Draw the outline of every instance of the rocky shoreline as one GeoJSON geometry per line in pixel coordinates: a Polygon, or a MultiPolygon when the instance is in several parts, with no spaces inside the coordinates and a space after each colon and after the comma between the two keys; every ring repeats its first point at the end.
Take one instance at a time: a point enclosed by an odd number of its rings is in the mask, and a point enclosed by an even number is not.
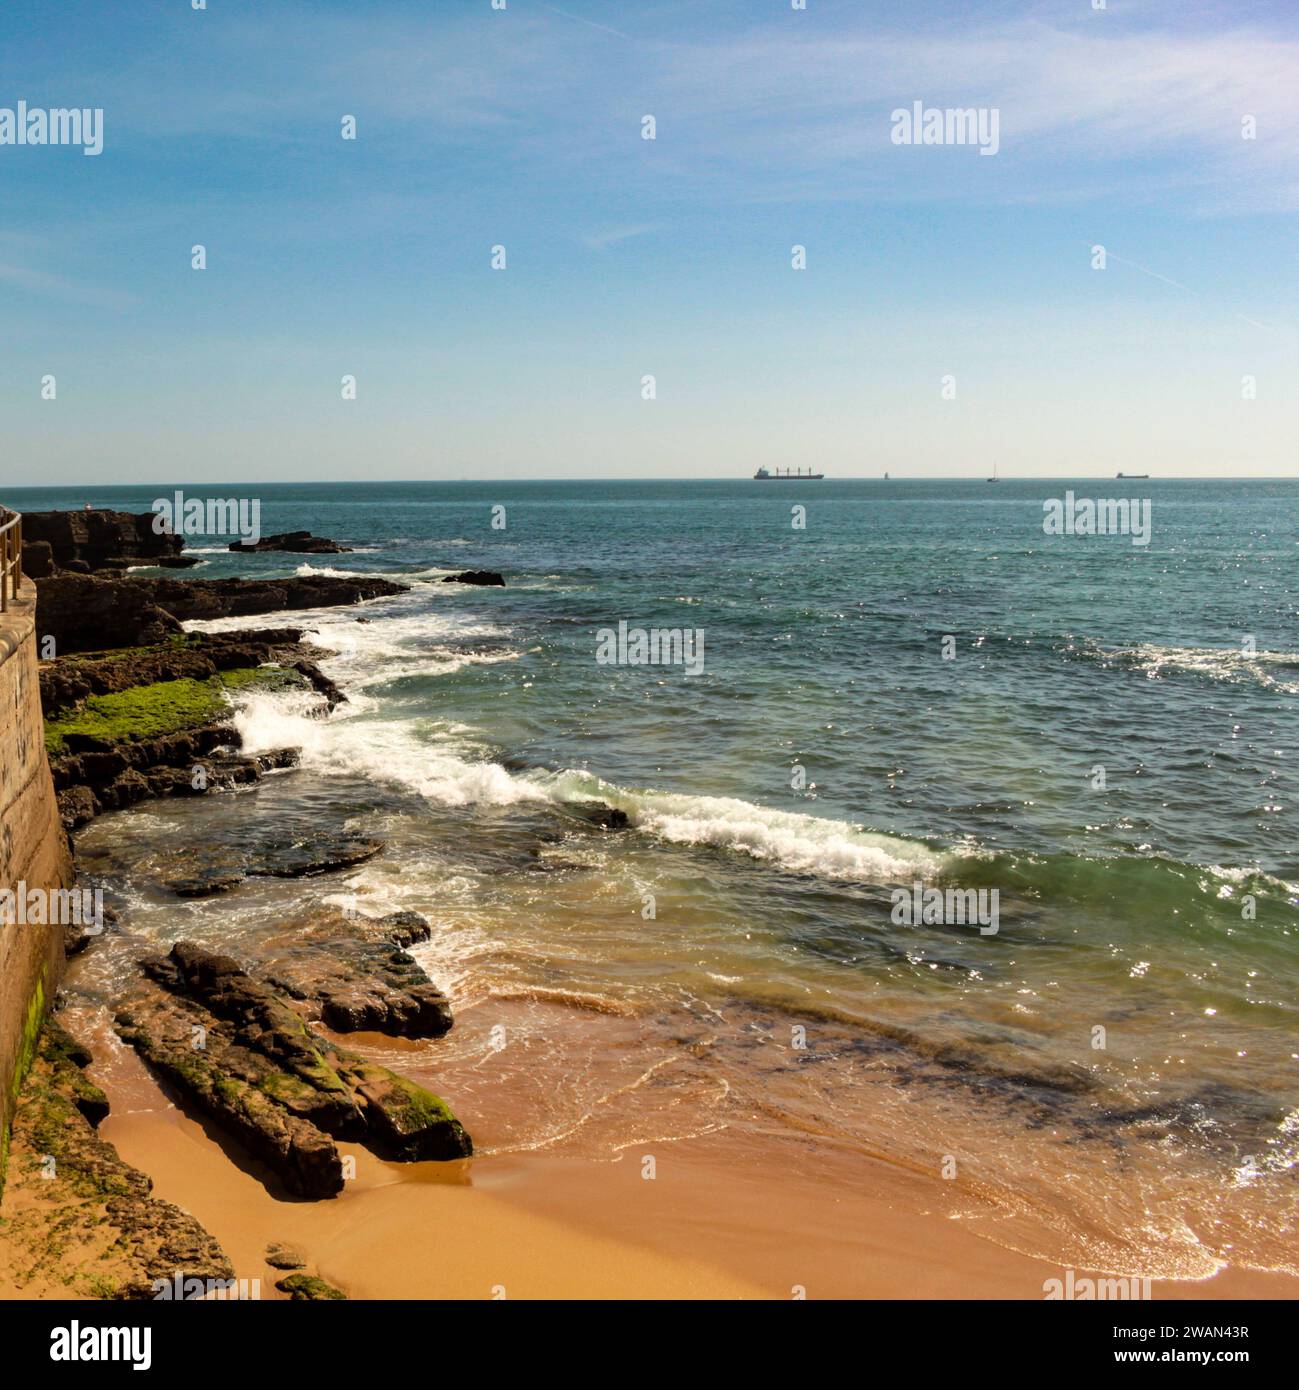
{"type": "MultiPolygon", "coordinates": [[[[391,1163],[459,1160],[471,1155],[473,1142],[442,1099],[330,1036],[368,1033],[432,1041],[454,1025],[447,999],[406,950],[429,935],[428,922],[409,912],[371,922],[325,908],[269,934],[257,959],[235,959],[182,940],[165,955],[142,955],[111,1008],[114,1029],[183,1110],[212,1124],[251,1158],[269,1188],[305,1200],[330,1200],[343,1191],[349,1170],[341,1145],[358,1144],[391,1163]]],[[[189,635],[182,622],[349,604],[405,592],[405,585],[369,576],[305,576],[211,581],[124,575],[131,566],[184,564],[183,540],[152,532],[152,517],[91,511],[25,516],[24,562],[38,586],[37,625],[47,654],[39,673],[46,742],[62,820],[70,832],[102,813],[158,797],[204,795],[248,786],[297,762],[294,748],[248,756],[230,718],[232,696],[253,688],[299,688],[316,696],[322,718],[347,698],[316,664],[320,654],[291,626],[189,635]]],[[[83,1074],[91,1055],[51,1018],[14,1127],[11,1188],[30,1225],[32,1268],[90,1297],[151,1298],[158,1279],[196,1280],[204,1289],[234,1276],[227,1256],[189,1214],[149,1196],[149,1179],[123,1162],[95,1130],[109,1109],[105,1096],[83,1074]],[[53,1154],[60,1183],[40,1185],[39,1167],[53,1154]],[[38,1239],[48,1227],[81,1233],[71,1243],[38,1239]]],[[[326,828],[218,853],[193,845],[182,874],[164,885],[181,899],[232,892],[248,876],[299,877],[347,870],[384,849],[383,842],[326,828]]],[[[276,1284],[291,1299],[345,1297],[313,1274],[296,1272],[276,1284]]],[[[305,533],[287,533],[254,547],[314,553],[345,548],[305,533]]],[[[504,583],[499,575],[465,574],[460,583],[504,583]]],[[[69,942],[72,950],[94,949],[95,935],[69,942]]]]}

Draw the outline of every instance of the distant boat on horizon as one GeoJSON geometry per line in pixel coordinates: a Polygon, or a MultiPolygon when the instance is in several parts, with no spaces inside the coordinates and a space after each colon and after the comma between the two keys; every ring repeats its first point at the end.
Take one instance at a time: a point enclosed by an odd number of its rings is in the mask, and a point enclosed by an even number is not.
{"type": "Polygon", "coordinates": [[[794,470],[777,468],[774,473],[760,466],[753,476],[755,480],[820,480],[824,478],[824,474],[810,471],[794,470]]]}
{"type": "Polygon", "coordinates": [[[997,464],[994,462],[993,475],[986,480],[987,482],[994,483],[999,481],[997,474],[997,464]]]}
{"type": "Polygon", "coordinates": [[[1122,472],[1117,472],[1116,479],[1130,479],[1145,480],[1151,476],[1147,473],[1139,474],[1126,474],[1122,472]]]}

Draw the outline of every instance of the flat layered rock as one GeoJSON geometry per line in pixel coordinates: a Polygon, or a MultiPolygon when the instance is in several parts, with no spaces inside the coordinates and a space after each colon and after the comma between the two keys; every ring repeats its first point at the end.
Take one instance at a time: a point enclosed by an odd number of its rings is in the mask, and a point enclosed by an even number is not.
{"type": "Polygon", "coordinates": [[[362,924],[337,914],[273,939],[256,973],[292,999],[310,1005],[312,1015],[335,1032],[375,1031],[392,1036],[425,1038],[443,1035],[453,1024],[450,1004],[404,947],[428,936],[428,925],[414,913],[362,924]]]}
{"type": "Polygon", "coordinates": [[[444,1102],[420,1086],[319,1036],[266,982],[252,978],[232,959],[182,941],[165,957],[150,958],[141,964],[147,979],[118,1011],[117,1032],[193,1105],[202,1110],[269,1165],[290,1191],[306,1197],[329,1197],[342,1190],[342,1166],[334,1140],[358,1141],[383,1158],[398,1161],[462,1158],[473,1152],[470,1139],[444,1102]]]}
{"type": "Polygon", "coordinates": [[[324,832],[266,841],[250,846],[232,845],[188,848],[176,861],[184,864],[184,872],[166,880],[166,886],[179,896],[195,899],[231,891],[248,877],[304,878],[352,868],[378,855],[386,846],[384,841],[368,837],[324,832]]]}
{"type": "Polygon", "coordinates": [[[37,612],[38,630],[53,639],[60,654],[156,644],[181,634],[181,622],[344,605],[407,592],[407,586],[373,576],[291,576],[263,579],[186,580],[167,577],[124,577],[92,575],[65,569],[38,582],[37,612]]]}
{"type": "Polygon", "coordinates": [[[322,833],[289,840],[263,843],[250,853],[247,860],[247,872],[251,875],[285,878],[307,877],[353,867],[372,858],[384,849],[385,841],[365,837],[322,833]]]}

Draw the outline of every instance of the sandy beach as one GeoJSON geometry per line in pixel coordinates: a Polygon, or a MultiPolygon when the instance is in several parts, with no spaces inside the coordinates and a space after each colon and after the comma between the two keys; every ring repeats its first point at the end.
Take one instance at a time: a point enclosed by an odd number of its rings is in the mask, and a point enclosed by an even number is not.
{"type": "MultiPolygon", "coordinates": [[[[716,1299],[877,1298],[1042,1299],[1045,1281],[1064,1272],[970,1229],[944,1183],[886,1161],[837,1156],[821,1145],[776,1137],[734,1144],[725,1133],[630,1149],[618,1162],[532,1153],[491,1156],[453,1163],[393,1164],[353,1147],[355,1174],[340,1197],[326,1202],[295,1201],[282,1192],[261,1164],[174,1105],[139,1060],[88,1011],[73,1011],[66,1022],[92,1041],[97,1060],[90,1071],[113,1105],[100,1130],[126,1160],[152,1177],[155,1194],[193,1213],[228,1252],[239,1280],[260,1281],[260,1298],[282,1298],[264,1254],[272,1242],[294,1247],[320,1276],[358,1299],[716,1299]],[[654,1177],[643,1176],[648,1151],[654,1159],[654,1177]]],[[[1153,1281],[1153,1298],[1294,1298],[1299,1280],[1233,1270],[1206,1281],[1153,1281]]],[[[22,1290],[23,1297],[66,1296],[66,1289],[36,1284],[22,1290]]]]}

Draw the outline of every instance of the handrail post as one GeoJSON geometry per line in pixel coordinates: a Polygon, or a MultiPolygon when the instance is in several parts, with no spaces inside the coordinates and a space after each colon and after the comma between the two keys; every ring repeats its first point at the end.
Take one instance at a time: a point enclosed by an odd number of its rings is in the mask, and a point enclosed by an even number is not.
{"type": "Polygon", "coordinates": [[[19,596],[21,580],[22,528],[21,514],[12,511],[0,526],[0,612],[7,612],[11,598],[16,602],[19,596]]]}

